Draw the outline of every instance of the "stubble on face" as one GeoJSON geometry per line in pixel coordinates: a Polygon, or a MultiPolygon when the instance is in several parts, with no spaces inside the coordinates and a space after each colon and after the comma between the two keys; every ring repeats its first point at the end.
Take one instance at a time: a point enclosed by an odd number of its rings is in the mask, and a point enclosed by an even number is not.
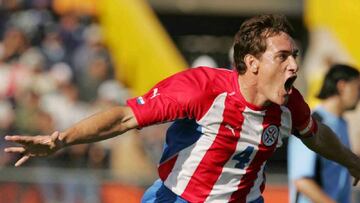
{"type": "Polygon", "coordinates": [[[258,81],[259,79],[259,92],[263,94],[269,101],[277,104],[282,105],[286,103],[291,92],[292,86],[296,78],[297,66],[293,61],[296,57],[298,51],[295,47],[295,43],[291,37],[285,33],[280,33],[280,34],[270,37],[266,39],[267,49],[259,59],[260,63],[258,81]]]}

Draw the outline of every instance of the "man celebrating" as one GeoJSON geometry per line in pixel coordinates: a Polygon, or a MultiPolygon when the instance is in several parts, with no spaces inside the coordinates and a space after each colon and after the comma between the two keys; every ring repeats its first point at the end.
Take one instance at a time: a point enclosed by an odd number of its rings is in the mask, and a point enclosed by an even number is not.
{"type": "Polygon", "coordinates": [[[360,177],[360,159],[346,148],[342,146],[330,129],[312,119],[309,108],[298,91],[293,85],[298,69],[295,59],[298,51],[290,34],[290,26],[285,17],[276,15],[263,15],[249,19],[243,23],[235,37],[234,48],[235,70],[215,69],[204,67],[190,69],[172,76],[160,82],[145,95],[127,101],[127,106],[119,106],[92,116],[80,122],[63,132],[55,132],[51,135],[35,136],[6,136],[6,140],[17,142],[23,146],[6,148],[6,152],[23,153],[23,157],[14,165],[18,166],[31,157],[49,155],[66,146],[82,143],[89,143],[114,137],[131,129],[169,121],[175,121],[167,131],[165,148],[158,169],[160,179],[153,184],[144,195],[143,202],[246,202],[259,203],[263,202],[262,193],[265,184],[264,169],[266,161],[281,143],[281,138],[288,136],[293,132],[312,150],[347,167],[356,180],[360,177]]]}

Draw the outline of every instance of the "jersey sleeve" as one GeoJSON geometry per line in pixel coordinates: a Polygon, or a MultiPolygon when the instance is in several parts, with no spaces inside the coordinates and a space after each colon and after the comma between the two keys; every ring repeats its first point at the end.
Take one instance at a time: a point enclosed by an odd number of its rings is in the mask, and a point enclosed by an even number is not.
{"type": "Polygon", "coordinates": [[[294,135],[300,138],[304,138],[309,137],[317,133],[317,124],[315,120],[311,115],[311,112],[309,107],[300,93],[296,88],[293,88],[293,91],[289,98],[288,104],[287,105],[290,110],[292,119],[292,130],[294,135]]]}
{"type": "Polygon", "coordinates": [[[189,118],[189,119],[198,118],[202,114],[207,102],[205,102],[209,99],[209,91],[212,89],[208,87],[212,76],[207,73],[206,69],[202,68],[192,68],[174,75],[160,82],[144,95],[127,100],[127,105],[132,108],[140,128],[153,124],[171,121],[176,119],[189,118]]]}

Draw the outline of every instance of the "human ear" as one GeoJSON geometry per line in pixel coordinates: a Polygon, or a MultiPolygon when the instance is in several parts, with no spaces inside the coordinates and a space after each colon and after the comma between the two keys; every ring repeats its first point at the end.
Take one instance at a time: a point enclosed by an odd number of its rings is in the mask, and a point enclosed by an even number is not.
{"type": "Polygon", "coordinates": [[[258,71],[259,63],[258,59],[254,56],[250,54],[246,54],[244,58],[244,61],[248,70],[251,71],[251,72],[256,74],[258,71]]]}
{"type": "Polygon", "coordinates": [[[339,95],[342,94],[343,91],[346,85],[346,81],[342,80],[339,80],[336,84],[337,91],[339,95]]]}

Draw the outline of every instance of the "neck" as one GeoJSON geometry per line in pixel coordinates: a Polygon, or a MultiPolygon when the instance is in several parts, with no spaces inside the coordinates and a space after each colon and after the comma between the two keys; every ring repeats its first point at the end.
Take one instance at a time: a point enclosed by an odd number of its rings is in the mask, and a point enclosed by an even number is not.
{"type": "Polygon", "coordinates": [[[238,76],[238,80],[241,94],[242,94],[244,98],[247,102],[260,107],[266,106],[270,104],[270,102],[263,95],[259,93],[258,86],[258,78],[249,71],[248,70],[245,74],[241,75],[238,76]]]}
{"type": "Polygon", "coordinates": [[[341,117],[343,115],[344,111],[341,107],[341,103],[339,98],[335,96],[326,99],[322,102],[322,106],[329,112],[337,116],[341,117]]]}

